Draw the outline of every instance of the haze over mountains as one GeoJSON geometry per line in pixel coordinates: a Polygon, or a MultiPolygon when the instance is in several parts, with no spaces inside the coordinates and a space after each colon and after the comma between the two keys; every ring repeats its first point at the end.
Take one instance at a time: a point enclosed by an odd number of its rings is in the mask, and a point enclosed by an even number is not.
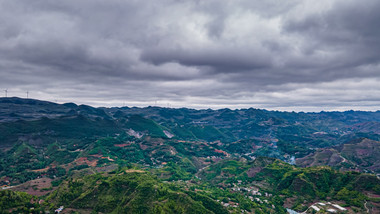
{"type": "MultiPolygon", "coordinates": [[[[148,213],[208,213],[243,212],[286,213],[285,207],[300,211],[311,210],[314,203],[328,203],[344,205],[349,213],[363,212],[368,209],[373,213],[379,212],[380,168],[380,111],[372,112],[358,111],[305,113],[270,111],[255,108],[234,110],[226,109],[214,110],[208,109],[202,110],[153,107],[139,108],[119,107],[99,108],[71,103],[59,104],[38,100],[13,97],[0,99],[0,182],[7,189],[26,192],[32,196],[17,192],[7,192],[8,196],[25,198],[9,207],[20,211],[28,200],[45,200],[43,204],[35,204],[28,206],[41,211],[64,206],[66,210],[84,213],[94,211],[98,212],[131,213],[143,210],[148,213]]],[[[322,210],[334,209],[332,205],[318,207],[322,210]]]]}

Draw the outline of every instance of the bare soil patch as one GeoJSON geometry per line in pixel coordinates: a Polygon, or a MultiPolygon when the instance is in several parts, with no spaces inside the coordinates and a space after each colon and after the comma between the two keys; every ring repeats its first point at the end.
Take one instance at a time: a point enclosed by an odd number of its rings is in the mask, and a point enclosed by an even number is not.
{"type": "Polygon", "coordinates": [[[53,181],[52,179],[44,177],[45,178],[40,178],[32,180],[17,186],[13,188],[13,190],[18,191],[26,192],[26,193],[37,196],[42,196],[47,194],[51,192],[57,188],[52,188],[51,182],[53,181]]]}

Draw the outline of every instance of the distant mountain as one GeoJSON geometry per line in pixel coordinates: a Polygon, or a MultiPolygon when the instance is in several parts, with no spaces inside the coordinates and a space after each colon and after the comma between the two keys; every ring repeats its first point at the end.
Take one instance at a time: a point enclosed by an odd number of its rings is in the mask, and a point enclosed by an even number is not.
{"type": "Polygon", "coordinates": [[[0,98],[0,122],[5,122],[21,120],[35,120],[43,118],[56,118],[66,116],[85,115],[91,117],[96,117],[109,118],[109,116],[101,109],[85,105],[77,105],[73,103],[59,104],[51,102],[44,101],[32,99],[25,99],[14,97],[9,98],[0,98]]]}
{"type": "Polygon", "coordinates": [[[353,125],[349,127],[348,128],[348,129],[356,132],[371,133],[380,134],[380,123],[376,121],[370,121],[368,122],[358,123],[353,125]]]}
{"type": "MultiPolygon", "coordinates": [[[[355,133],[368,133],[368,138],[379,138],[380,111],[374,112],[353,111],[337,112],[303,113],[271,111],[250,108],[237,110],[224,109],[216,110],[197,110],[184,108],[176,109],[156,107],[138,108],[94,108],[90,106],[67,103],[62,105],[49,102],[30,99],[12,98],[0,98],[0,121],[37,120],[45,117],[49,118],[70,117],[80,115],[93,119],[102,119],[115,120],[123,122],[131,116],[139,115],[144,118],[152,120],[164,130],[172,134],[177,138],[188,140],[198,140],[231,142],[242,139],[263,138],[273,138],[296,141],[300,141],[310,147],[316,146],[323,147],[329,146],[331,141],[341,143],[355,133]]],[[[287,145],[281,144],[279,146],[286,150],[287,145]]],[[[163,135],[161,130],[157,135],[163,135]]],[[[302,151],[303,154],[308,151],[302,151]]]]}
{"type": "MultiPolygon", "coordinates": [[[[96,108],[84,105],[77,105],[73,103],[60,104],[30,99],[23,99],[15,98],[0,98],[0,147],[6,150],[18,144],[26,143],[39,151],[54,142],[58,142],[63,147],[76,145],[76,148],[81,148],[101,137],[120,135],[125,135],[144,140],[146,136],[167,139],[187,141],[203,141],[218,144],[213,144],[214,149],[220,149],[232,155],[243,155],[247,154],[268,156],[290,161],[292,157],[299,158],[298,163],[303,166],[313,165],[317,163],[309,163],[312,158],[300,159],[319,151],[332,157],[323,164],[336,165],[342,161],[339,154],[333,155],[335,147],[357,139],[364,138],[375,140],[380,140],[379,129],[380,111],[374,112],[350,111],[338,112],[303,113],[271,111],[250,108],[238,110],[223,109],[217,110],[197,110],[184,108],[176,109],[155,107],[139,108],[96,108]]],[[[368,168],[372,163],[376,165],[376,161],[368,163],[368,168]]],[[[322,158],[316,158],[319,162],[322,158]]],[[[377,169],[377,165],[371,168],[377,169]]]]}

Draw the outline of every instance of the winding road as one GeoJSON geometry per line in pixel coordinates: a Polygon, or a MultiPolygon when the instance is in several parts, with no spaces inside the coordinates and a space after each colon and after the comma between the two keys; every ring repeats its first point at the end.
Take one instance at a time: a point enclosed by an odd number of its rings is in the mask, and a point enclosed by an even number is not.
{"type": "Polygon", "coordinates": [[[364,206],[367,211],[367,213],[369,213],[369,209],[367,207],[367,201],[365,201],[364,206]]]}

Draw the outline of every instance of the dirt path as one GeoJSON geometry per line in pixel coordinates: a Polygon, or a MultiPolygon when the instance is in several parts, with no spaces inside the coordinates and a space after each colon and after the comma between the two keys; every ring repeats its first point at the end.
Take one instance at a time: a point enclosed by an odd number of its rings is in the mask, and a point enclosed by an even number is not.
{"type": "Polygon", "coordinates": [[[367,201],[365,201],[364,206],[367,211],[367,213],[369,213],[369,209],[367,207],[367,201]]]}
{"type": "Polygon", "coordinates": [[[344,160],[341,162],[345,162],[353,165],[355,166],[358,165],[353,162],[349,160],[344,157],[339,153],[339,157],[340,157],[344,160]]]}
{"type": "Polygon", "coordinates": [[[146,171],[141,170],[129,169],[124,171],[127,173],[131,173],[135,172],[140,173],[145,173],[146,171]]]}

